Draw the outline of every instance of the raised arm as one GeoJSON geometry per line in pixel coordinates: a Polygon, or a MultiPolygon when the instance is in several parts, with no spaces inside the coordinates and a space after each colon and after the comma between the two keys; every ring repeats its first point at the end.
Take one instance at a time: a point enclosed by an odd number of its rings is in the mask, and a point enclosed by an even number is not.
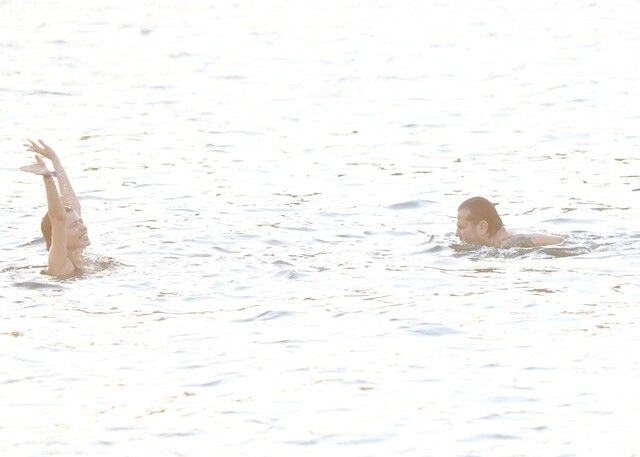
{"type": "Polygon", "coordinates": [[[73,264],[67,255],[67,243],[66,212],[55,182],[52,174],[48,169],[40,157],[36,156],[36,163],[22,167],[21,170],[43,176],[47,198],[48,216],[51,222],[52,228],[51,245],[49,250],[48,265],[47,272],[53,275],[60,276],[69,274],[73,272],[75,268],[73,264]]]}
{"type": "Polygon", "coordinates": [[[60,189],[60,195],[63,205],[74,209],[81,216],[81,206],[64,168],[58,156],[52,148],[39,139],[40,145],[29,139],[29,144],[25,144],[29,150],[49,159],[51,161],[55,171],[60,189]]]}

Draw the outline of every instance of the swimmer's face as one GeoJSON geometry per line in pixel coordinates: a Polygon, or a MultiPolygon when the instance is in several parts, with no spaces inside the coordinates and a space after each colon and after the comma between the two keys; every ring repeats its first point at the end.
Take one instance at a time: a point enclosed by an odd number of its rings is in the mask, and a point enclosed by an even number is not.
{"type": "Polygon", "coordinates": [[[79,215],[74,211],[68,211],[66,223],[67,223],[67,248],[71,249],[83,248],[91,244],[87,233],[87,229],[79,215]]]}
{"type": "Polygon", "coordinates": [[[472,219],[468,208],[465,208],[458,212],[457,219],[457,228],[456,235],[463,241],[469,243],[483,245],[487,243],[487,225],[486,221],[479,221],[472,219]]]}

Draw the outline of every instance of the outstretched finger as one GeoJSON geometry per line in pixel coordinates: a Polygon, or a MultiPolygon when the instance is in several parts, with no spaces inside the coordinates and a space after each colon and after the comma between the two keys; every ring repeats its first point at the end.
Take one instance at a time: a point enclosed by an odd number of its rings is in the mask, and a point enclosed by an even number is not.
{"type": "Polygon", "coordinates": [[[36,152],[41,148],[35,143],[32,140],[28,139],[29,143],[28,144],[26,143],[23,145],[25,146],[30,150],[36,152]]]}
{"type": "Polygon", "coordinates": [[[51,159],[54,157],[52,157],[55,153],[51,147],[42,140],[40,138],[39,141],[42,146],[41,150],[47,153],[46,156],[46,157],[51,159]]]}

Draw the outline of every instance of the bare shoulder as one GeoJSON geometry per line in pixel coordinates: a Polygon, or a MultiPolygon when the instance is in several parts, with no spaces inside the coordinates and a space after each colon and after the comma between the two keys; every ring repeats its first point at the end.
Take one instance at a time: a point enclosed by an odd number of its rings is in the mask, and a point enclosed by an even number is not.
{"type": "Polygon", "coordinates": [[[515,247],[526,248],[560,244],[564,241],[563,237],[555,235],[551,235],[540,233],[520,233],[512,235],[501,243],[499,247],[506,248],[511,248],[515,247]]]}

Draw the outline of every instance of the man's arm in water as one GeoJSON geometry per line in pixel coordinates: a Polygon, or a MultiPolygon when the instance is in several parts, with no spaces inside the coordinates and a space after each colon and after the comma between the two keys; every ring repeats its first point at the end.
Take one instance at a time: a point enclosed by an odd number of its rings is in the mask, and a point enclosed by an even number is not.
{"type": "Polygon", "coordinates": [[[527,248],[551,245],[560,244],[564,239],[563,237],[552,235],[533,233],[527,234],[516,234],[508,238],[501,243],[500,247],[505,248],[511,248],[516,247],[523,248],[527,248]]]}

